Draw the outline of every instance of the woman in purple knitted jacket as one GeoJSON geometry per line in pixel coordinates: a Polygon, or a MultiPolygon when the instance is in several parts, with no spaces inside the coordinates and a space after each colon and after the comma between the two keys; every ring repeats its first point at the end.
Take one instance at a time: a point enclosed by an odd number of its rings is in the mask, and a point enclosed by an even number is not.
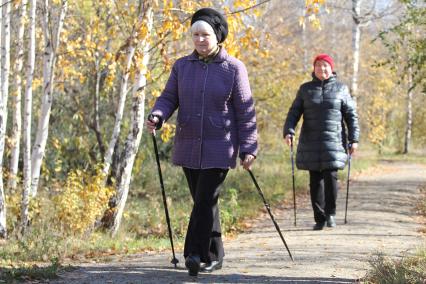
{"type": "Polygon", "coordinates": [[[217,204],[221,185],[224,181],[229,169],[236,167],[237,155],[241,160],[241,165],[246,169],[250,168],[257,154],[257,134],[255,110],[246,69],[242,62],[228,54],[220,44],[225,40],[228,32],[228,25],[223,15],[211,8],[203,8],[194,13],[191,20],[191,34],[195,49],[190,55],[182,57],[175,62],[165,88],[152,109],[150,119],[146,121],[147,128],[152,132],[156,129],[160,129],[163,123],[177,110],[177,121],[172,160],[174,164],[183,168],[194,204],[191,214],[185,241],[184,253],[185,263],[190,275],[197,276],[199,271],[210,272],[221,268],[224,255],[220,224],[219,211],[217,204]]]}

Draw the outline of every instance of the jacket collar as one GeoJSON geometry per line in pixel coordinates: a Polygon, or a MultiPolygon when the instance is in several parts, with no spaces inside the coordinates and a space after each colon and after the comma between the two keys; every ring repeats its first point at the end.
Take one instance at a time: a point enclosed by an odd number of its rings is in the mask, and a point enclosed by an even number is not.
{"type": "MultiPolygon", "coordinates": [[[[221,46],[219,52],[211,62],[214,63],[219,63],[225,61],[228,56],[228,54],[223,46],[221,46]]],[[[201,61],[195,49],[187,58],[187,60],[192,61],[201,61]]]]}

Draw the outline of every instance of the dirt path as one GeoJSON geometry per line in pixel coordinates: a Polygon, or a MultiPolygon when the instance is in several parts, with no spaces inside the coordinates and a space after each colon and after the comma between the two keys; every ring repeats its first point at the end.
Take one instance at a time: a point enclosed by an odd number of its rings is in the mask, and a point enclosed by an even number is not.
{"type": "Polygon", "coordinates": [[[280,210],[272,209],[276,219],[293,254],[295,261],[291,261],[268,215],[261,216],[249,233],[239,235],[236,239],[225,241],[226,256],[223,269],[210,274],[200,274],[198,278],[188,277],[180,251],[176,253],[180,261],[178,269],[174,269],[169,262],[171,254],[144,254],[132,256],[125,260],[103,264],[82,264],[76,271],[65,273],[61,278],[50,283],[224,283],[352,283],[364,275],[368,266],[367,261],[374,252],[381,251],[391,256],[400,256],[408,252],[413,252],[413,248],[426,243],[424,237],[418,233],[420,226],[416,220],[413,205],[414,201],[417,197],[419,185],[426,184],[426,166],[399,162],[395,163],[383,161],[377,169],[362,174],[351,184],[348,217],[348,224],[344,225],[345,188],[341,188],[338,206],[337,228],[320,231],[312,231],[313,220],[310,203],[299,201],[297,215],[297,227],[293,227],[293,213],[292,208],[280,210]]]}

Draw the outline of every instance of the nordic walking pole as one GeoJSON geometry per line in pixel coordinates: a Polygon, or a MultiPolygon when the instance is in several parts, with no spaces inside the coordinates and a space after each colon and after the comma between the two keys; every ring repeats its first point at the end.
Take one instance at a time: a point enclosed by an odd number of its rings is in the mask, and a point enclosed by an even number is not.
{"type": "Polygon", "coordinates": [[[294,212],[294,226],[296,226],[296,201],[295,184],[295,177],[294,164],[294,160],[293,143],[293,135],[291,135],[291,142],[290,146],[291,152],[291,156],[292,174],[292,178],[293,194],[294,212]]]}
{"type": "Polygon", "coordinates": [[[347,186],[346,201],[345,216],[344,223],[347,224],[347,211],[348,207],[349,191],[350,176],[351,162],[351,149],[352,145],[350,143],[348,146],[348,167],[347,182],[347,186]]]}
{"type": "Polygon", "coordinates": [[[294,261],[293,257],[282,234],[280,229],[272,214],[270,209],[270,205],[267,202],[262,191],[257,182],[251,170],[249,169],[247,169],[253,181],[258,192],[261,197],[266,208],[270,216],[272,221],[274,224],[276,229],[279,234],[282,241],[285,246],[292,261],[294,261]]]}
{"type": "MultiPolygon", "coordinates": [[[[178,260],[175,256],[174,246],[173,241],[172,232],[169,215],[166,196],[164,186],[163,180],[160,163],[158,152],[157,141],[156,142],[155,132],[153,132],[152,135],[152,140],[153,142],[156,159],[156,160],[160,182],[162,194],[163,203],[166,217],[166,221],[168,226],[168,230],[172,251],[173,257],[171,261],[172,265],[173,263],[176,269],[177,267],[178,260]]],[[[148,119],[149,119],[151,122],[153,117],[150,115],[148,119]]]]}

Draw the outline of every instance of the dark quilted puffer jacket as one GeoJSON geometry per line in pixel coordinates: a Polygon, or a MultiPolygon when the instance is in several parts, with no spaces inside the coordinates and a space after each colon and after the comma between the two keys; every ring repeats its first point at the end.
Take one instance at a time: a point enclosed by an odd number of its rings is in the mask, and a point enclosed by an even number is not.
{"type": "Polygon", "coordinates": [[[355,103],[351,97],[347,86],[337,80],[335,74],[327,80],[321,81],[314,76],[312,81],[302,84],[292,105],[289,110],[283,129],[284,135],[291,134],[294,136],[296,125],[303,114],[303,121],[297,150],[296,163],[298,169],[307,170],[318,171],[334,169],[343,169],[347,160],[346,147],[347,139],[349,143],[354,143],[359,141],[359,131],[358,118],[355,103]],[[347,138],[344,124],[346,124],[348,131],[347,138]]]}

